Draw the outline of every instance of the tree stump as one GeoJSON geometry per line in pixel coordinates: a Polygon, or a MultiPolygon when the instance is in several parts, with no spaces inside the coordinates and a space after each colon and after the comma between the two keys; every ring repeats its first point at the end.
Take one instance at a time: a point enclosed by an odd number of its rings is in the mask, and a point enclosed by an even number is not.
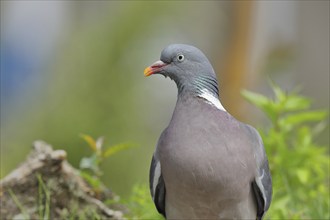
{"type": "Polygon", "coordinates": [[[5,177],[0,182],[0,201],[1,205],[0,218],[3,219],[123,219],[123,215],[122,211],[114,210],[103,203],[102,201],[114,199],[114,194],[109,191],[101,200],[97,198],[93,190],[79,175],[79,171],[71,166],[66,159],[67,153],[63,150],[53,150],[51,146],[42,141],[36,141],[33,145],[33,150],[24,162],[20,166],[5,177]]]}

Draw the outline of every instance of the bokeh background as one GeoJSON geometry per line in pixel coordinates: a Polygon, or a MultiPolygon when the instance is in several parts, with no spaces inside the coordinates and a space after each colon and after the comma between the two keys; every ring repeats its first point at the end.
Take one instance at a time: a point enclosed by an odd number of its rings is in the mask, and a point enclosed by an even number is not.
{"type": "MultiPolygon", "coordinates": [[[[108,187],[124,198],[128,196],[134,183],[147,183],[151,157],[159,135],[169,121],[175,104],[177,91],[174,83],[157,76],[146,78],[142,75],[144,68],[159,59],[161,50],[167,45],[173,43],[188,43],[196,46],[206,53],[218,74],[221,100],[226,109],[239,119],[258,127],[269,122],[261,112],[244,101],[240,94],[242,88],[270,95],[271,89],[267,81],[271,79],[288,91],[301,86],[301,93],[313,99],[313,108],[329,109],[329,1],[124,1],[1,1],[1,179],[25,158],[34,139],[43,139],[58,149],[66,149],[70,163],[77,167],[81,158],[91,154],[91,150],[79,135],[83,133],[94,137],[105,136],[107,146],[123,142],[132,142],[138,147],[118,153],[101,164],[104,174],[102,179],[108,187]]],[[[319,139],[320,144],[329,146],[328,128],[319,139]]]]}

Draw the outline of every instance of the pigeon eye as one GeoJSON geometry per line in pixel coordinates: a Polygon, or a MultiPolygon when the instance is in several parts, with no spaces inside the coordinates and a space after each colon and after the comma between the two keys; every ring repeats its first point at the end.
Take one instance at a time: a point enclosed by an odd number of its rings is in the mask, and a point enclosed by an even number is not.
{"type": "Polygon", "coordinates": [[[180,62],[184,61],[184,57],[185,59],[184,55],[180,54],[177,56],[177,60],[180,62]]]}

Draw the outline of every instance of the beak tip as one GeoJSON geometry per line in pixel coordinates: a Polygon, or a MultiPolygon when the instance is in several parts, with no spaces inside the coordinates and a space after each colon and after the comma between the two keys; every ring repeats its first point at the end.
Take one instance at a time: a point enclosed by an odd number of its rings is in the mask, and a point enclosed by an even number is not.
{"type": "Polygon", "coordinates": [[[151,75],[153,73],[151,67],[146,67],[148,68],[145,68],[144,72],[144,76],[147,77],[151,75]]]}

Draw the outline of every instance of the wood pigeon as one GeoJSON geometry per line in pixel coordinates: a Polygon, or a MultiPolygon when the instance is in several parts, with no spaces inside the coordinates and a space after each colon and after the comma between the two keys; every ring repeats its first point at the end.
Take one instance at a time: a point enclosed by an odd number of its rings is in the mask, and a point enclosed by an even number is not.
{"type": "Polygon", "coordinates": [[[198,49],[190,45],[178,44],[168,45],[162,52],[160,60],[145,69],[144,75],[161,74],[175,81],[178,89],[177,102],[169,125],[162,133],[160,137],[152,159],[150,171],[150,188],[152,197],[158,212],[168,219],[261,219],[270,206],[272,195],[272,183],[267,159],[261,137],[254,128],[237,120],[226,111],[219,100],[218,84],[215,73],[206,56],[198,49]]]}

